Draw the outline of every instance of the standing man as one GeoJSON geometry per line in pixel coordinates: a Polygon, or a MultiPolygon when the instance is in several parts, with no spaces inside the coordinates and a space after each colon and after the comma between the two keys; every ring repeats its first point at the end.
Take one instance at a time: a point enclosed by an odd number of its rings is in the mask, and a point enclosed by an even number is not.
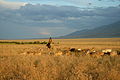
{"type": "Polygon", "coordinates": [[[52,38],[50,37],[48,42],[46,46],[50,49],[51,48],[52,38]]]}

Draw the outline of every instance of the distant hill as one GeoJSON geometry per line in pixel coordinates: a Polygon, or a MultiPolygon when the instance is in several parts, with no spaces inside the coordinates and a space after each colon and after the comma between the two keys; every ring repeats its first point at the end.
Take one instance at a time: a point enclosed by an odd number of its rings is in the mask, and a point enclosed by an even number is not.
{"type": "Polygon", "coordinates": [[[87,29],[79,31],[77,31],[67,35],[59,37],[60,38],[107,38],[120,37],[120,21],[116,22],[112,24],[107,25],[92,29],[87,29]]]}

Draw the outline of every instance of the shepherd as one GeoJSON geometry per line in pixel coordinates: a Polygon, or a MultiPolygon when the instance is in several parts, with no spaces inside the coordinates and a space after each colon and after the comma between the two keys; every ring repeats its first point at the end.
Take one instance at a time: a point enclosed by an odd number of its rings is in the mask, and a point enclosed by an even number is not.
{"type": "Polygon", "coordinates": [[[52,38],[50,37],[48,42],[46,46],[50,49],[51,48],[52,38]]]}

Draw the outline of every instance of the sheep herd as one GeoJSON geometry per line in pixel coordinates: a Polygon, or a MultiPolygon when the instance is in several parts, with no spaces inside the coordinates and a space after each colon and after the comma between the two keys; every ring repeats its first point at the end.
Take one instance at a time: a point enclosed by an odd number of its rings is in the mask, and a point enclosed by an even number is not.
{"type": "Polygon", "coordinates": [[[120,55],[120,51],[118,50],[110,49],[106,49],[98,50],[93,48],[87,49],[73,48],[56,48],[52,49],[44,48],[25,48],[27,49],[23,49],[20,53],[20,54],[29,55],[47,55],[62,56],[67,55],[68,56],[73,55],[77,56],[84,55],[89,55],[95,57],[100,57],[108,55],[109,56],[116,56],[120,55]]]}

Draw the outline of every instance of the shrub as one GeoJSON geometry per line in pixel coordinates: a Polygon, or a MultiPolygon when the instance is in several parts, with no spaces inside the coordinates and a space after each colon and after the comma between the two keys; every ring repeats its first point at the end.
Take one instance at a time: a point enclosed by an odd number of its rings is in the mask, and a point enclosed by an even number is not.
{"type": "Polygon", "coordinates": [[[48,43],[44,41],[42,42],[37,41],[31,42],[16,42],[12,41],[14,42],[1,41],[0,42],[2,44],[46,44],[48,43]]]}

